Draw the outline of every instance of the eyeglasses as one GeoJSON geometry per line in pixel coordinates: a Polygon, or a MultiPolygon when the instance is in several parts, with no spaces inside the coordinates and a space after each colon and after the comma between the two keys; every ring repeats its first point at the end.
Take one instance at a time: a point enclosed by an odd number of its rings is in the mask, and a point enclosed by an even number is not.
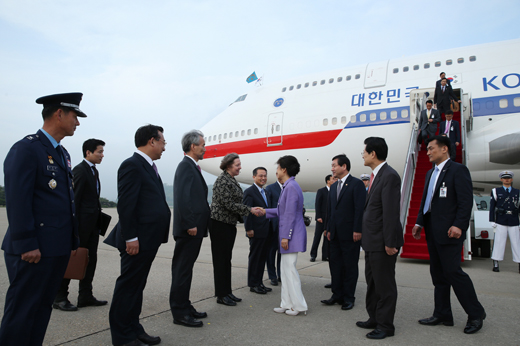
{"type": "Polygon", "coordinates": [[[154,138],[156,141],[161,142],[165,145],[168,143],[163,139],[160,139],[154,138]]]}

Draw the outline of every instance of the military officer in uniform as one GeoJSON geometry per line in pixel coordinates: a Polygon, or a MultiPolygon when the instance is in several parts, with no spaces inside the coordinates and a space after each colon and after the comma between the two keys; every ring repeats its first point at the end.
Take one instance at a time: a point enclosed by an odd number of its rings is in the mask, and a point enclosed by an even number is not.
{"type": "Polygon", "coordinates": [[[365,173],[361,174],[360,178],[363,182],[365,186],[366,191],[368,192],[369,187],[370,183],[370,175],[369,175],[365,173]]]}
{"type": "MultiPolygon", "coordinates": [[[[520,263],[520,258],[519,207],[519,190],[512,187],[513,172],[509,171],[501,171],[499,176],[503,184],[501,188],[494,188],[491,193],[489,219],[495,231],[494,240],[493,252],[491,257],[493,261],[493,272],[499,272],[499,261],[503,261],[507,237],[509,235],[513,256],[513,262],[520,263]]],[[[519,265],[519,273],[520,271],[520,264],[519,265]]]]}
{"type": "Polygon", "coordinates": [[[65,136],[72,136],[79,125],[78,117],[87,117],[79,108],[82,93],[68,93],[47,96],[37,99],[36,103],[43,104],[43,127],[35,134],[29,135],[14,144],[7,155],[4,163],[6,208],[9,226],[2,244],[6,267],[10,283],[6,295],[3,318],[0,329],[0,345],[42,345],[52,309],[52,304],[65,272],[71,252],[78,247],[78,238],[75,214],[74,197],[70,156],[60,142],[65,136]]]}

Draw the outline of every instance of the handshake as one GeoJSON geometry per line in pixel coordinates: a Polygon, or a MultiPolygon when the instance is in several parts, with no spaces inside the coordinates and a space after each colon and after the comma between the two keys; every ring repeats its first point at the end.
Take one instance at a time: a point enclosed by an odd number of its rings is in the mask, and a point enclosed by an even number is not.
{"type": "Polygon", "coordinates": [[[258,217],[263,216],[266,214],[265,209],[264,209],[260,207],[252,207],[251,209],[251,213],[258,217]]]}

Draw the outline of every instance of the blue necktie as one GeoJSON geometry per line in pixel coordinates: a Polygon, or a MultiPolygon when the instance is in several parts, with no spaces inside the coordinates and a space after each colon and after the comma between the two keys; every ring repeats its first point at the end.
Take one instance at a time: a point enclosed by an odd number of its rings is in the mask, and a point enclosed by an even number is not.
{"type": "Polygon", "coordinates": [[[266,206],[268,205],[264,189],[262,187],[261,192],[261,194],[265,202],[266,206]]]}
{"type": "Polygon", "coordinates": [[[437,176],[439,171],[439,167],[436,167],[432,175],[429,183],[428,190],[425,202],[423,209],[423,214],[425,214],[429,211],[435,187],[435,180],[437,176]]]}
{"type": "Polygon", "coordinates": [[[62,148],[60,144],[58,144],[56,148],[55,148],[59,155],[62,163],[65,167],[65,161],[63,152],[62,148]]]}

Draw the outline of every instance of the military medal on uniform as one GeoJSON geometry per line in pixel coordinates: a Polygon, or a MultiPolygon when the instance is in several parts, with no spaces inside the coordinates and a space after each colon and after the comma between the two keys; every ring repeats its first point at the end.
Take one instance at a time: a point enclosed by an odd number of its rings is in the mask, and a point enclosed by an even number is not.
{"type": "Polygon", "coordinates": [[[54,162],[52,156],[49,155],[48,158],[50,164],[53,164],[54,162]]]}
{"type": "Polygon", "coordinates": [[[51,179],[48,184],[51,189],[55,189],[57,186],[57,182],[55,181],[57,180],[51,179]]]}

